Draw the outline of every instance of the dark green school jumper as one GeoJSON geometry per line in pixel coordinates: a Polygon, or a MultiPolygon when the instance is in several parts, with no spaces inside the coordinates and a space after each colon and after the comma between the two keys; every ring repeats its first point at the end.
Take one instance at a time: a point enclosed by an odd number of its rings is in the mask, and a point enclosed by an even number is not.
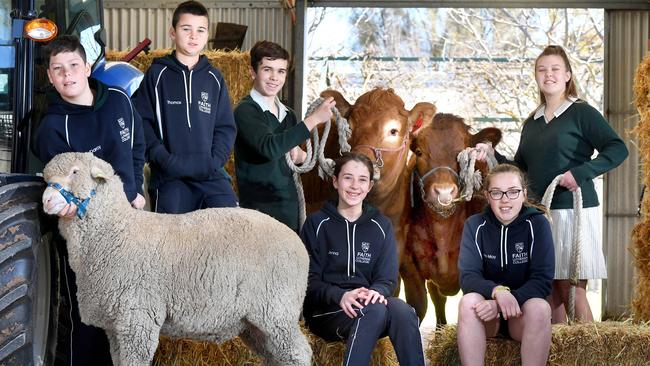
{"type": "Polygon", "coordinates": [[[235,167],[241,207],[256,209],[269,215],[284,223],[297,232],[299,228],[299,217],[297,191],[292,176],[292,172],[286,163],[284,155],[294,147],[302,143],[309,138],[309,131],[303,122],[298,122],[294,112],[287,108],[286,115],[281,122],[269,111],[264,111],[261,106],[249,95],[240,101],[234,112],[236,124],[238,130],[234,148],[235,158],[235,167]]]}

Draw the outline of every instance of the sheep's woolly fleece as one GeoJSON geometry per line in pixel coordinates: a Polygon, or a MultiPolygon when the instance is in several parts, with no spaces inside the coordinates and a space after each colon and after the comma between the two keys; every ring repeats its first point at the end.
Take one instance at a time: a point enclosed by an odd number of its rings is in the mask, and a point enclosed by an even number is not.
{"type": "Polygon", "coordinates": [[[310,363],[311,351],[298,323],[307,284],[308,256],[300,238],[291,230],[271,217],[253,210],[237,208],[207,209],[181,215],[159,214],[131,209],[123,191],[121,182],[108,163],[88,153],[66,153],[56,157],[43,169],[46,181],[58,182],[78,197],[87,197],[94,188],[97,194],[91,199],[85,218],[59,219],[60,232],[67,241],[71,267],[77,275],[78,297],[82,322],[105,328],[110,340],[114,362],[123,365],[150,364],[157,346],[159,333],[175,338],[188,338],[221,342],[239,335],[253,349],[272,362],[287,365],[306,365],[310,363]]]}

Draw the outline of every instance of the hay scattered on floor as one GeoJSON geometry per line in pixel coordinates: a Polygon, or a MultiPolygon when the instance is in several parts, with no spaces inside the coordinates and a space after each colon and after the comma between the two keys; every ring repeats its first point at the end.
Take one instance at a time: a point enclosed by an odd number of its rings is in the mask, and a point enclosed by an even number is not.
{"type": "MultiPolygon", "coordinates": [[[[231,340],[220,345],[189,340],[173,340],[162,336],[152,366],[200,366],[204,365],[217,366],[255,366],[262,365],[262,360],[255,354],[238,338],[231,340]]],[[[302,328],[307,336],[313,352],[312,366],[338,366],[342,364],[345,350],[345,344],[341,342],[326,342],[302,328]]],[[[371,365],[378,366],[399,366],[397,359],[389,339],[384,337],[378,343],[372,355],[371,365]]]]}
{"type": "Polygon", "coordinates": [[[635,259],[636,274],[638,278],[632,303],[635,319],[641,321],[650,321],[650,53],[642,61],[637,68],[634,82],[635,104],[640,116],[640,121],[633,131],[638,139],[638,150],[640,161],[642,182],[645,186],[646,190],[641,208],[642,217],[633,229],[631,250],[635,259]]]}
{"type": "MultiPolygon", "coordinates": [[[[207,50],[204,53],[215,67],[219,68],[222,73],[227,84],[233,108],[240,99],[249,94],[252,87],[252,81],[249,70],[250,60],[250,56],[248,52],[235,51],[207,50]]],[[[151,51],[147,54],[140,52],[130,63],[139,69],[144,72],[149,68],[154,58],[163,56],[170,53],[171,49],[157,49],[151,51]]],[[[105,58],[109,61],[114,61],[119,60],[126,55],[129,51],[123,51],[107,50],[105,58]]]]}
{"type": "MultiPolygon", "coordinates": [[[[601,322],[567,325],[553,325],[552,342],[548,363],[552,366],[569,365],[618,365],[625,366],[648,365],[650,361],[650,323],[635,323],[631,321],[619,322],[601,322]]],[[[426,347],[426,356],[430,361],[432,366],[437,365],[460,365],[458,351],[456,325],[445,327],[436,332],[434,340],[426,347]]],[[[485,365],[521,365],[519,343],[512,340],[500,339],[488,339],[485,361],[485,365]]]]}

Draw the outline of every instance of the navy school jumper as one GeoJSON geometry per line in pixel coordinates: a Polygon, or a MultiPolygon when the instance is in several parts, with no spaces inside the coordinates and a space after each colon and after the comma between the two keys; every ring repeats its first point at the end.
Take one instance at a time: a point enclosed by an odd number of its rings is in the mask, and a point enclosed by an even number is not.
{"type": "Polygon", "coordinates": [[[309,278],[304,307],[305,320],[310,330],[327,341],[346,340],[347,346],[344,365],[368,365],[377,340],[388,334],[401,365],[425,365],[417,316],[413,308],[393,295],[396,288],[398,272],[398,263],[394,233],[390,221],[372,206],[364,204],[362,215],[355,222],[350,222],[340,215],[333,203],[327,202],[323,208],[307,218],[300,235],[310,256],[309,278]],[[374,290],[387,298],[388,304],[368,304],[362,309],[356,309],[357,317],[351,319],[344,313],[339,304],[345,292],[360,287],[374,290]]]}
{"type": "Polygon", "coordinates": [[[134,103],[142,117],[146,143],[146,156],[151,168],[150,188],[157,212],[182,213],[205,207],[237,206],[237,201],[228,176],[223,168],[229,157],[236,137],[236,129],[226,84],[219,70],[211,65],[203,54],[192,70],[178,60],[173,54],[154,59],[134,97],[134,103]]]}
{"type": "Polygon", "coordinates": [[[136,197],[137,193],[142,193],[144,157],[145,144],[140,116],[134,108],[128,95],[124,90],[116,87],[109,87],[96,79],[89,79],[89,84],[95,95],[92,107],[72,104],[62,99],[57,91],[48,92],[48,106],[47,111],[38,129],[33,150],[36,156],[46,165],[55,155],[66,152],[91,152],[96,156],[109,162],[122,181],[127,198],[131,203],[136,197]]]}

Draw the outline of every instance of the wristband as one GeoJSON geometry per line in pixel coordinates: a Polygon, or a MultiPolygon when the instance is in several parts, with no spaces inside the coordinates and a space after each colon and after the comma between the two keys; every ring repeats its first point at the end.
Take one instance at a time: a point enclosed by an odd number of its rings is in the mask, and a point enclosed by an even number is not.
{"type": "Polygon", "coordinates": [[[498,286],[497,286],[493,289],[492,296],[493,299],[496,299],[496,295],[498,292],[502,292],[504,291],[509,292],[511,291],[509,287],[500,285],[498,286]]]}

